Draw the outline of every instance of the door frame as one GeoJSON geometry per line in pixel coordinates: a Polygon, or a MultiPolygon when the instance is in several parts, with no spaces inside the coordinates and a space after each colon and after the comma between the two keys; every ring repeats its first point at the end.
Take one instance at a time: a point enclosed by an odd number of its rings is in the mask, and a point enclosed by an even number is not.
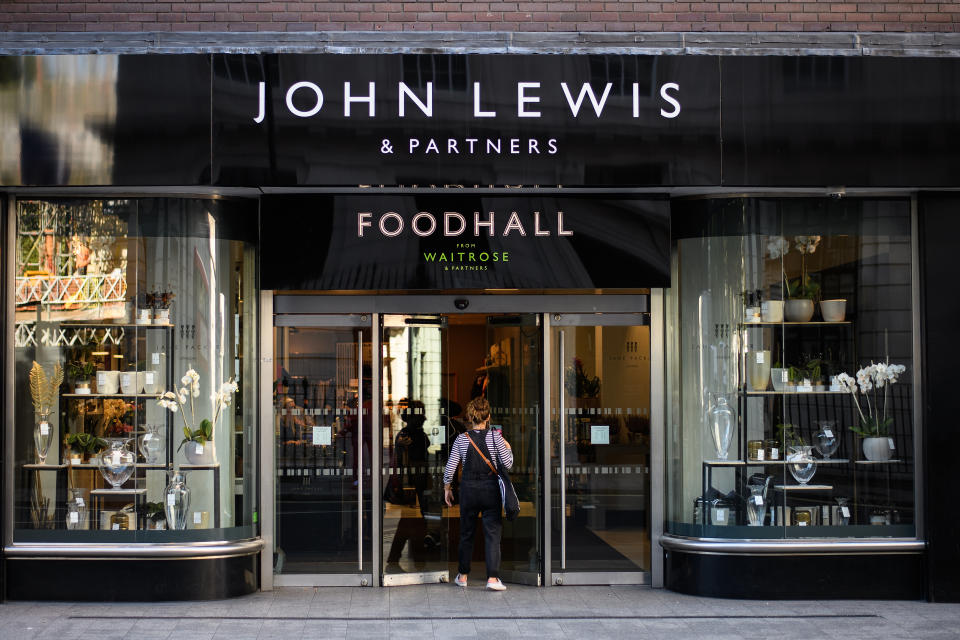
{"type": "MultiPolygon", "coordinates": [[[[382,493],[376,489],[371,492],[371,546],[372,576],[350,575],[310,576],[309,585],[298,585],[295,577],[273,576],[273,564],[275,501],[275,472],[272,375],[275,314],[331,315],[368,313],[371,317],[373,357],[378,360],[380,351],[378,330],[381,314],[424,314],[532,313],[541,315],[543,372],[541,426],[543,436],[542,495],[539,515],[541,528],[541,584],[649,584],[654,587],[663,587],[663,555],[657,551],[662,530],[665,497],[664,456],[665,376],[664,343],[664,289],[654,288],[648,294],[541,295],[488,292],[455,294],[385,295],[290,294],[265,290],[260,291],[260,492],[260,524],[264,547],[261,557],[261,589],[267,591],[276,586],[313,586],[320,579],[325,586],[383,586],[381,528],[382,493]],[[651,569],[648,580],[637,581],[638,572],[587,573],[579,577],[572,573],[564,574],[562,583],[556,583],[550,564],[551,534],[547,512],[550,493],[549,440],[550,372],[553,361],[550,331],[553,314],[633,313],[650,312],[651,402],[651,458],[650,462],[651,520],[651,569]]],[[[382,477],[380,455],[374,455],[371,461],[371,478],[376,482],[382,477]]],[[[372,406],[377,410],[380,400],[380,377],[374,374],[372,406]]],[[[382,451],[382,431],[373,428],[371,451],[382,451]]],[[[376,424],[375,416],[370,416],[370,425],[376,424]]]]}

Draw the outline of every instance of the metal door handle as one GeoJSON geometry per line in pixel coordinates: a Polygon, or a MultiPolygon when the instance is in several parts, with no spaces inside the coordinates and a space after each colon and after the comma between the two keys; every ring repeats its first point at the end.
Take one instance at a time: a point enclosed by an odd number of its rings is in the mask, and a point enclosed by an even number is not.
{"type": "Polygon", "coordinates": [[[361,329],[358,333],[357,371],[358,385],[357,412],[357,440],[355,444],[357,448],[358,494],[358,530],[358,570],[363,572],[363,450],[363,406],[363,372],[362,355],[363,333],[361,329]]]}
{"type": "Polygon", "coordinates": [[[564,373],[565,353],[564,330],[558,330],[559,337],[558,386],[557,390],[559,402],[559,465],[560,476],[559,480],[560,488],[560,516],[561,570],[565,570],[566,566],[566,493],[565,470],[566,425],[565,414],[565,396],[564,373]]]}

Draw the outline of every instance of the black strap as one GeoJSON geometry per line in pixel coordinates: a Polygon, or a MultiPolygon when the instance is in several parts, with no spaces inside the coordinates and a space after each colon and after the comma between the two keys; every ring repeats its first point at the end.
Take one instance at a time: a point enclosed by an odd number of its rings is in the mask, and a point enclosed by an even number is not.
{"type": "Polygon", "coordinates": [[[494,475],[497,475],[497,470],[490,461],[481,451],[479,447],[468,432],[468,438],[471,444],[474,448],[491,470],[494,475]]]}

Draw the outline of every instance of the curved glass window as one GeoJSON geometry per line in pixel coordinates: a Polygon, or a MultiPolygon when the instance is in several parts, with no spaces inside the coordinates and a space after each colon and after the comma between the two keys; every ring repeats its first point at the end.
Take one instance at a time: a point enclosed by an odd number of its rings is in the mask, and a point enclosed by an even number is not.
{"type": "Polygon", "coordinates": [[[668,430],[668,533],[707,538],[915,537],[913,350],[911,207],[908,199],[721,198],[675,201],[672,224],[676,242],[669,366],[674,391],[668,430]]]}
{"type": "Polygon", "coordinates": [[[16,249],[12,448],[14,469],[13,542],[176,542],[248,538],[256,535],[256,202],[233,200],[144,198],[140,199],[21,199],[16,202],[16,249]]]}

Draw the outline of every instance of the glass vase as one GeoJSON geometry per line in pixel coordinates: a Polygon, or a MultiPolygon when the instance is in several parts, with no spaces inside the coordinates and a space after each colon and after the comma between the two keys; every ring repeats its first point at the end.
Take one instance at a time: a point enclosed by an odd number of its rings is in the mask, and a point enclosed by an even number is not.
{"type": "Polygon", "coordinates": [[[818,422],[820,429],[815,435],[816,445],[817,451],[821,454],[824,459],[828,459],[836,452],[839,447],[840,443],[836,426],[834,421],[823,420],[818,422]]]}
{"type": "Polygon", "coordinates": [[[843,526],[850,525],[851,513],[849,505],[849,498],[845,497],[837,497],[836,500],[838,507],[838,513],[837,524],[843,526]]]}
{"type": "Polygon", "coordinates": [[[802,485],[807,484],[812,478],[816,471],[816,462],[812,455],[813,446],[803,446],[793,446],[788,448],[788,455],[786,459],[791,473],[795,480],[802,485]]]}
{"type": "Polygon", "coordinates": [[[76,530],[86,528],[88,513],[85,495],[86,490],[81,488],[73,488],[69,490],[70,496],[67,502],[66,527],[69,530],[76,530]]]}
{"type": "Polygon", "coordinates": [[[129,449],[127,440],[119,438],[107,439],[108,447],[98,455],[97,461],[101,474],[114,490],[119,489],[131,476],[135,469],[136,455],[129,449]]]}
{"type": "Polygon", "coordinates": [[[34,430],[34,441],[36,449],[36,454],[39,464],[45,464],[46,459],[52,440],[52,427],[49,421],[50,411],[40,411],[37,423],[34,430]]]}
{"type": "Polygon", "coordinates": [[[747,502],[747,517],[749,526],[762,526],[765,512],[765,495],[766,485],[762,484],[752,484],[748,486],[751,493],[747,502]]]}
{"type": "Polygon", "coordinates": [[[140,450],[145,460],[149,464],[158,464],[162,462],[163,454],[165,450],[165,444],[164,439],[160,431],[160,425],[149,424],[145,426],[147,432],[140,438],[139,445],[140,450]]]}
{"type": "Polygon", "coordinates": [[[187,526],[187,519],[190,502],[190,489],[186,486],[185,473],[177,469],[173,474],[171,481],[165,491],[165,503],[166,521],[169,528],[173,530],[184,530],[187,526]]]}
{"type": "Polygon", "coordinates": [[[715,449],[716,458],[720,460],[726,460],[728,457],[728,450],[733,431],[733,422],[732,411],[727,402],[726,398],[721,395],[717,395],[714,407],[710,410],[709,423],[710,434],[712,438],[715,449]]]}

